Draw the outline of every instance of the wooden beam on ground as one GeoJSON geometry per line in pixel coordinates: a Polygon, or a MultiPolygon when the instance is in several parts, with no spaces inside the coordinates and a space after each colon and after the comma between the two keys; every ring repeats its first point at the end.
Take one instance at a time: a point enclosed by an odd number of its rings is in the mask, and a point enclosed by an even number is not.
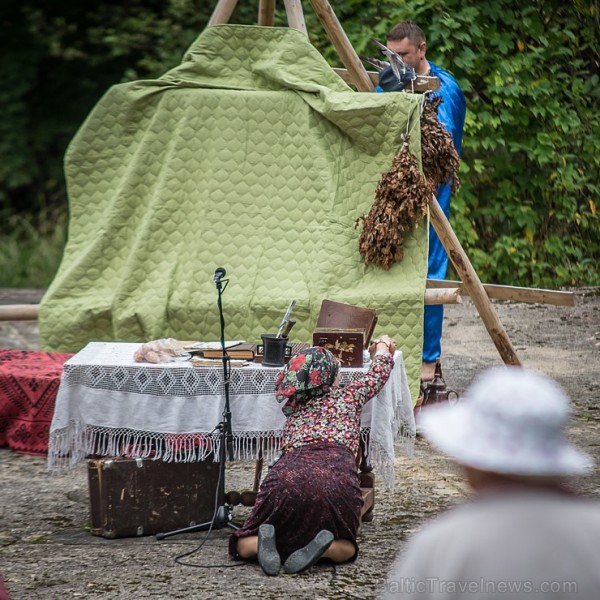
{"type": "Polygon", "coordinates": [[[289,27],[296,29],[308,36],[308,33],[305,21],[301,0],[284,0],[287,18],[289,27]]]}
{"type": "Polygon", "coordinates": [[[312,6],[316,14],[324,28],[328,37],[337,51],[343,64],[348,70],[352,78],[352,82],[360,92],[374,92],[374,86],[365,68],[347,37],[328,0],[310,0],[312,6]]]}
{"type": "MultiPolygon", "coordinates": [[[[33,321],[37,320],[39,315],[39,304],[23,304],[21,305],[0,305],[0,321],[22,321],[26,320],[33,321]]],[[[425,304],[457,304],[462,303],[461,288],[448,288],[446,289],[429,289],[425,290],[424,301],[425,304]]]]}
{"type": "Polygon", "coordinates": [[[209,26],[228,23],[237,4],[237,0],[219,0],[209,20],[208,24],[209,26]]]}
{"type": "Polygon", "coordinates": [[[274,23],[275,0],[259,0],[258,25],[263,26],[268,26],[272,27],[274,23]]]}
{"type": "Polygon", "coordinates": [[[0,305],[0,321],[34,321],[38,319],[39,311],[39,305],[35,304],[26,304],[22,305],[0,305]]]}
{"type": "Polygon", "coordinates": [[[504,363],[509,365],[522,366],[504,328],[499,319],[479,278],[436,198],[432,196],[429,205],[431,222],[450,259],[462,281],[464,288],[468,293],[476,307],[504,363]]]}
{"type": "MultiPolygon", "coordinates": [[[[531,303],[537,303],[561,306],[575,306],[576,302],[576,295],[572,292],[551,290],[536,288],[529,288],[491,284],[482,284],[489,298],[497,300],[504,300],[531,303]]],[[[429,290],[438,289],[460,289],[461,294],[468,296],[468,291],[461,281],[427,279],[427,287],[429,290]]]]}
{"type": "Polygon", "coordinates": [[[424,304],[428,305],[445,304],[458,304],[462,303],[461,288],[449,289],[451,288],[443,289],[439,289],[426,289],[424,296],[424,304]]]}

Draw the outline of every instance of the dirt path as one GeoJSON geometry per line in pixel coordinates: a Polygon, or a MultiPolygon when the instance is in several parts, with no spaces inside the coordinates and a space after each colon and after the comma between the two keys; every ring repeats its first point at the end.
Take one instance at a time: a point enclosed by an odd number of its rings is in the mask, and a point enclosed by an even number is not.
{"type": "MultiPolygon", "coordinates": [[[[226,549],[227,529],[211,533],[203,549],[190,559],[206,567],[185,567],[174,563],[174,557],[199,545],[206,534],[198,533],[156,543],[153,537],[107,540],[91,536],[86,530],[88,519],[88,493],[84,465],[63,476],[48,475],[44,459],[16,454],[6,449],[0,450],[0,568],[14,600],[81,598],[309,598],[314,599],[373,598],[396,552],[402,548],[403,540],[427,518],[463,499],[467,492],[457,467],[419,439],[413,460],[399,455],[396,466],[397,479],[394,493],[378,489],[374,521],[363,526],[360,533],[361,554],[355,564],[338,566],[315,566],[303,575],[267,578],[256,564],[231,568],[226,549]]],[[[576,307],[570,308],[495,302],[496,309],[524,365],[548,373],[563,385],[574,402],[574,421],[570,433],[577,444],[595,456],[600,464],[600,411],[599,397],[600,349],[600,290],[579,290],[576,307]]],[[[489,366],[502,363],[471,302],[446,308],[444,343],[444,373],[449,386],[461,393],[474,375],[489,366]]],[[[39,346],[35,323],[0,323],[0,347],[35,349],[39,346]]],[[[235,463],[228,470],[228,489],[251,488],[254,465],[235,463]]],[[[17,298],[14,291],[0,290],[0,303],[37,302],[42,291],[22,291],[17,298]]],[[[597,472],[577,483],[581,493],[600,497],[600,477],[597,472]]],[[[248,508],[236,507],[235,517],[243,517],[248,508]]]]}

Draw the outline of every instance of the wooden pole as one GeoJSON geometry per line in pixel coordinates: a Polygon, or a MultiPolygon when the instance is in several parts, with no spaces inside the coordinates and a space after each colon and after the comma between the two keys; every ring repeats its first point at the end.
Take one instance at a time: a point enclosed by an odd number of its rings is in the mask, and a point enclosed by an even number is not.
{"type": "Polygon", "coordinates": [[[296,29],[308,36],[308,33],[305,21],[301,0],[284,0],[287,18],[289,27],[296,29]]]}
{"type": "Polygon", "coordinates": [[[268,26],[272,27],[274,23],[275,0],[259,0],[259,4],[258,25],[263,26],[268,26]]]}
{"type": "Polygon", "coordinates": [[[0,321],[18,321],[29,320],[34,321],[38,319],[39,309],[39,305],[35,305],[4,305],[0,306],[0,321]]]}
{"type": "Polygon", "coordinates": [[[517,366],[522,366],[503,327],[479,278],[436,198],[432,196],[429,207],[431,222],[457,272],[461,278],[464,286],[476,307],[499,353],[505,364],[517,366]]]}
{"type": "MultiPolygon", "coordinates": [[[[532,303],[537,303],[560,306],[575,306],[576,295],[572,292],[533,288],[528,288],[491,284],[482,284],[485,291],[490,299],[532,303]]],[[[443,280],[427,279],[427,286],[428,290],[439,289],[459,289],[461,294],[469,296],[468,291],[461,281],[443,280]]]]}
{"type": "Polygon", "coordinates": [[[209,26],[228,23],[237,4],[237,0],[219,0],[209,20],[208,25],[209,26]]]}
{"type": "MultiPolygon", "coordinates": [[[[337,68],[332,69],[342,78],[342,80],[349,84],[353,84],[353,79],[350,73],[347,69],[337,68]]],[[[378,72],[372,71],[366,71],[371,80],[374,85],[378,85],[379,80],[379,76],[378,72]]]]}
{"type": "Polygon", "coordinates": [[[324,28],[330,40],[336,49],[344,65],[348,70],[354,84],[359,92],[373,92],[375,88],[364,66],[360,60],[329,3],[327,0],[310,0],[312,6],[316,14],[324,28]]]}

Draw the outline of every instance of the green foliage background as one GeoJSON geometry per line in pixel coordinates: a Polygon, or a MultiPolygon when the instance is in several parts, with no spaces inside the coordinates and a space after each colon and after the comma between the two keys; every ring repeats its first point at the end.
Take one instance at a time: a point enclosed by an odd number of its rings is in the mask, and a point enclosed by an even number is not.
{"type": "MultiPolygon", "coordinates": [[[[349,38],[360,54],[377,55],[369,37],[384,41],[386,32],[399,20],[409,18],[418,22],[428,34],[428,58],[455,74],[466,95],[468,108],[461,166],[462,188],[453,200],[452,224],[483,281],[545,287],[599,285],[600,236],[597,206],[600,187],[600,60],[599,49],[600,11],[598,0],[493,0],[417,0],[402,3],[388,0],[330,1],[349,38]]],[[[69,141],[99,97],[114,83],[157,76],[180,61],[184,51],[206,24],[217,0],[99,0],[91,4],[70,0],[5,0],[0,7],[0,64],[4,82],[0,89],[0,227],[2,256],[20,256],[21,278],[3,279],[17,285],[48,285],[57,265],[66,230],[64,216],[67,204],[62,173],[62,156],[69,141]],[[42,239],[51,245],[35,258],[35,246],[43,247],[42,239]]],[[[303,5],[311,40],[333,66],[342,66],[307,0],[303,5]]],[[[255,24],[259,0],[239,0],[232,22],[255,24]]],[[[282,0],[277,1],[277,24],[286,25],[282,0]]]]}

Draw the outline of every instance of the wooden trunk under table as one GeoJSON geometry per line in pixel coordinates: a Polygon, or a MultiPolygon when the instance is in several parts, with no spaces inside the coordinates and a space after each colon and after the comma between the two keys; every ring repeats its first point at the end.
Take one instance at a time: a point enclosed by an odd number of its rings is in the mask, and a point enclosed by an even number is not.
{"type": "Polygon", "coordinates": [[[152,459],[111,457],[88,460],[88,472],[91,518],[91,534],[108,538],[132,537],[148,535],[175,530],[210,521],[214,513],[220,463],[209,461],[178,463],[152,459]]]}

